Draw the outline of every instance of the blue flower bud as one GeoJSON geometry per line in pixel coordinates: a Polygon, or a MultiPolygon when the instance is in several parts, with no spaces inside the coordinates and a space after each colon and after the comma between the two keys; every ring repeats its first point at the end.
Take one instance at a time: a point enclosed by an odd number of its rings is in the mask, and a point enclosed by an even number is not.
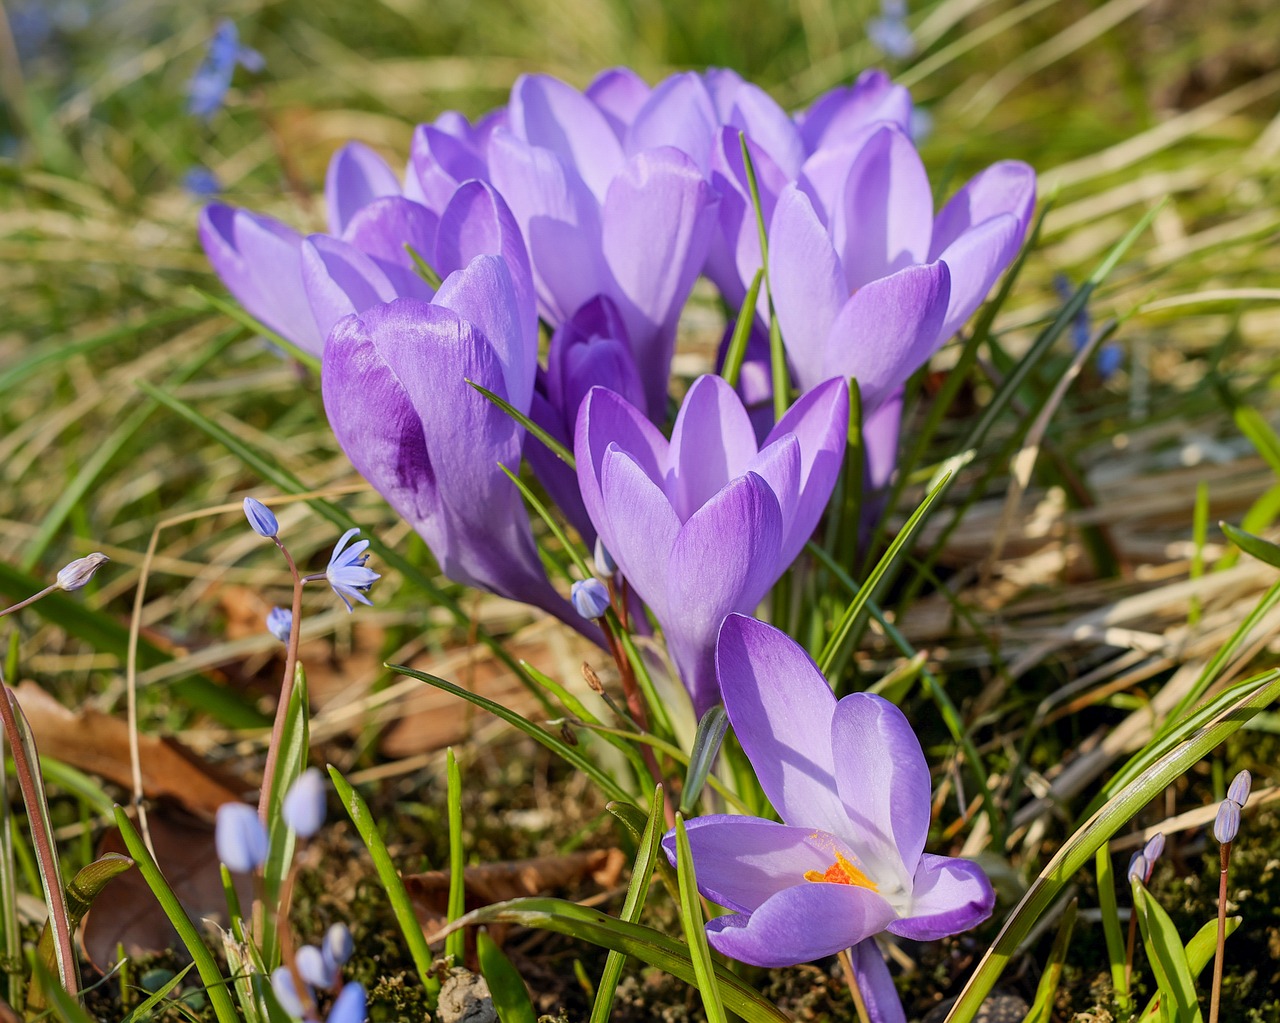
{"type": "Polygon", "coordinates": [[[596,572],[602,577],[611,578],[617,571],[617,565],[602,541],[597,537],[594,548],[594,555],[593,559],[596,572]]]}
{"type": "Polygon", "coordinates": [[[574,582],[571,588],[571,600],[576,611],[582,618],[593,620],[602,617],[608,609],[610,602],[608,591],[605,585],[596,578],[574,582]]]}
{"type": "Polygon", "coordinates": [[[362,984],[354,983],[345,984],[333,1004],[327,1018],[327,1023],[363,1023],[366,1015],[366,995],[362,984]]]}
{"type": "Polygon", "coordinates": [[[1130,882],[1137,881],[1144,881],[1148,871],[1148,863],[1142,852],[1138,851],[1133,854],[1128,865],[1127,877],[1130,882]]]}
{"type": "Polygon", "coordinates": [[[340,922],[331,925],[324,937],[321,948],[322,952],[335,971],[346,963],[350,958],[353,952],[353,941],[351,933],[346,925],[340,922]]]}
{"type": "Polygon", "coordinates": [[[320,948],[313,945],[305,945],[296,950],[295,963],[299,974],[305,982],[317,988],[326,989],[332,986],[336,977],[336,971],[327,961],[320,948]]]}
{"type": "Polygon", "coordinates": [[[265,828],[253,808],[243,803],[229,802],[219,807],[216,815],[215,844],[220,861],[231,871],[245,873],[252,871],[263,864],[267,858],[268,838],[265,828]]]}
{"type": "Polygon", "coordinates": [[[1143,855],[1147,861],[1149,869],[1154,866],[1162,854],[1165,846],[1165,836],[1161,833],[1156,833],[1145,845],[1142,851],[1143,855]]]}
{"type": "Polygon", "coordinates": [[[278,521],[269,508],[252,497],[246,497],[243,503],[244,511],[247,519],[253,530],[261,536],[268,538],[275,538],[279,531],[278,521]]]}
{"type": "Polygon", "coordinates": [[[1213,833],[1216,840],[1223,845],[1233,842],[1237,836],[1240,824],[1240,817],[1241,805],[1229,798],[1221,802],[1213,828],[1213,833]]]}
{"type": "Polygon", "coordinates": [[[66,591],[76,590],[86,585],[101,566],[110,560],[105,554],[96,552],[81,558],[77,559],[64,566],[57,574],[56,581],[59,588],[66,591]]]}
{"type": "Polygon", "coordinates": [[[1227,797],[1243,808],[1249,797],[1251,790],[1251,776],[1249,770],[1242,770],[1235,777],[1228,788],[1227,797]]]}
{"type": "Polygon", "coordinates": [[[302,1018],[304,1011],[304,1006],[298,992],[292,975],[286,966],[280,966],[271,972],[271,984],[273,992],[281,1007],[294,1018],[302,1018]]]}
{"type": "Polygon", "coordinates": [[[274,606],[266,617],[266,627],[269,632],[282,643],[288,644],[292,628],[292,613],[290,609],[274,606]]]}
{"type": "Polygon", "coordinates": [[[290,788],[283,801],[282,812],[285,821],[300,837],[309,838],[319,831],[325,821],[325,804],[326,798],[325,785],[320,771],[314,767],[303,772],[290,788]]]}

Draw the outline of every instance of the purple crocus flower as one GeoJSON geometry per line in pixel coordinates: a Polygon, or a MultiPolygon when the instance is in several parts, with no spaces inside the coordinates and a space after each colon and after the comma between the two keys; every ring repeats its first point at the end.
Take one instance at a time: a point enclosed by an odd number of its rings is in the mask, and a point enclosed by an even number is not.
{"type": "Polygon", "coordinates": [[[584,304],[599,295],[607,296],[617,307],[644,384],[648,414],[657,421],[664,417],[678,317],[705,259],[716,203],[699,167],[684,153],[667,146],[626,154],[606,111],[580,92],[552,77],[538,75],[521,77],[512,90],[507,127],[494,129],[488,152],[490,179],[508,202],[523,233],[533,268],[540,312],[554,327],[565,322],[584,304]]]}
{"type": "Polygon", "coordinates": [[[579,412],[574,448],[579,482],[590,520],[624,576],[662,625],[666,642],[699,715],[720,700],[714,669],[714,638],[726,614],[752,611],[800,552],[815,527],[836,480],[845,447],[849,407],[846,383],[836,378],[814,389],[787,412],[759,447],[742,402],[721,377],[702,376],[693,384],[678,414],[670,442],[630,403],[606,388],[591,389],[579,412]]]}
{"type": "Polygon", "coordinates": [[[404,196],[431,209],[442,209],[459,185],[471,179],[488,181],[488,147],[493,130],[506,122],[506,112],[504,108],[489,113],[473,124],[462,114],[452,111],[443,112],[433,123],[419,125],[414,131],[404,185],[404,196]]]}
{"type": "MultiPolygon", "coordinates": [[[[712,815],[692,820],[687,826],[699,889],[706,897],[732,911],[707,923],[708,940],[719,952],[751,964],[774,968],[811,961],[852,947],[855,970],[875,1021],[903,1021],[903,1011],[873,937],[882,930],[917,941],[933,940],[968,929],[990,916],[995,895],[983,871],[971,861],[924,853],[930,819],[930,774],[919,742],[901,710],[878,696],[860,693],[837,700],[815,664],[799,646],[778,629],[736,613],[724,620],[716,648],[716,668],[727,714],[765,792],[783,822],[736,815],[712,815]]],[[[667,833],[663,846],[674,864],[676,847],[674,833],[667,833]]]]}
{"type": "Polygon", "coordinates": [[[906,133],[890,124],[870,128],[852,147],[821,151],[807,162],[799,180],[783,189],[771,221],[769,260],[773,301],[796,379],[803,391],[834,375],[857,378],[867,412],[873,412],[970,317],[1021,245],[1035,201],[1035,174],[1027,165],[1012,161],[997,163],[970,180],[934,218],[929,183],[918,154],[906,133]]]}

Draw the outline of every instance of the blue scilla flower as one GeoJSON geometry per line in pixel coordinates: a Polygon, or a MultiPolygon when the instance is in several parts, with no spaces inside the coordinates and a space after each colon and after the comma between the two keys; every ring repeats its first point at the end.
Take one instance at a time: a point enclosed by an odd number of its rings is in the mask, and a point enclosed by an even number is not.
{"type": "Polygon", "coordinates": [[[282,813],[286,824],[301,837],[308,838],[318,832],[324,822],[326,793],[323,777],[317,768],[309,768],[300,775],[287,792],[282,805],[282,813]]]}
{"type": "Polygon", "coordinates": [[[366,992],[361,984],[353,982],[345,984],[333,1004],[327,1018],[327,1023],[363,1023],[366,1013],[366,992]]]}
{"type": "Polygon", "coordinates": [[[367,589],[381,576],[365,567],[369,556],[366,552],[369,545],[369,540],[360,540],[348,546],[349,541],[361,531],[357,528],[352,528],[343,534],[334,549],[325,572],[325,577],[334,591],[343,601],[349,612],[353,611],[352,599],[370,606],[371,602],[365,595],[367,589]]]}
{"type": "Polygon", "coordinates": [[[243,507],[246,518],[253,529],[259,535],[266,538],[275,538],[280,530],[276,517],[266,505],[251,497],[245,497],[243,507]]]}
{"type": "Polygon", "coordinates": [[[303,945],[296,951],[295,962],[299,974],[306,983],[320,989],[326,989],[332,986],[336,978],[336,970],[328,961],[319,947],[312,945],[303,945]]]}
{"type": "MultiPolygon", "coordinates": [[[[1096,353],[1095,363],[1100,379],[1106,381],[1120,369],[1123,363],[1123,350],[1116,344],[1110,343],[1102,346],[1096,353]]],[[[1087,303],[1078,311],[1071,324],[1071,334],[1073,349],[1077,352],[1089,343],[1092,332],[1092,325],[1087,303]]],[[[1074,290],[1070,281],[1064,274],[1056,274],[1054,278],[1054,287],[1060,299],[1065,303],[1073,297],[1074,290]]]]}
{"type": "Polygon", "coordinates": [[[186,192],[195,197],[201,199],[217,195],[223,191],[222,184],[212,170],[203,166],[194,166],[187,170],[182,179],[182,186],[186,192]]]}
{"type": "Polygon", "coordinates": [[[351,958],[354,950],[353,938],[349,929],[344,923],[338,922],[330,926],[325,935],[321,947],[322,954],[335,972],[351,958]]]}
{"type": "Polygon", "coordinates": [[[292,610],[278,606],[274,606],[266,617],[266,626],[268,631],[282,643],[288,644],[292,629],[292,610]]]}
{"type": "Polygon", "coordinates": [[[585,619],[592,620],[602,617],[610,605],[609,593],[604,584],[596,578],[573,582],[571,589],[571,599],[576,612],[585,619]]]}
{"type": "Polygon", "coordinates": [[[225,19],[218,24],[203,61],[187,85],[188,113],[208,120],[222,107],[237,64],[254,73],[263,69],[266,63],[257,51],[240,45],[238,31],[234,23],[225,19]]]}
{"type": "Polygon", "coordinates": [[[244,803],[230,802],[218,807],[215,829],[215,846],[220,860],[232,872],[245,873],[253,871],[265,862],[268,849],[268,838],[266,830],[254,809],[244,803]]]}
{"type": "Polygon", "coordinates": [[[902,60],[911,56],[915,50],[915,45],[911,30],[906,22],[906,7],[905,0],[882,0],[880,17],[872,19],[867,25],[868,38],[880,51],[890,58],[902,60]]]}

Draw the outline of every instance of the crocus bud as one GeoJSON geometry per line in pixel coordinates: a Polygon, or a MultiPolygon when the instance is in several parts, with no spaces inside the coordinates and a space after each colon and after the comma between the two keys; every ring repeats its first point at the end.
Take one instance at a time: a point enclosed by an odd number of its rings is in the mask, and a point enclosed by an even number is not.
{"type": "Polygon", "coordinates": [[[596,572],[602,577],[611,578],[617,571],[617,565],[601,540],[597,538],[594,547],[594,555],[593,559],[596,572]]]}
{"type": "Polygon", "coordinates": [[[69,563],[58,572],[56,579],[58,587],[67,592],[81,588],[89,582],[98,569],[110,559],[102,553],[95,552],[82,558],[77,559],[69,563]]]}
{"type": "Polygon", "coordinates": [[[340,993],[334,1001],[327,1018],[327,1023],[364,1023],[366,1012],[366,995],[362,984],[352,982],[344,985],[340,993]]]}
{"type": "Polygon", "coordinates": [[[321,950],[327,961],[331,964],[335,971],[346,963],[350,958],[353,952],[353,941],[351,933],[346,925],[340,922],[331,925],[326,933],[322,943],[321,950]]]}
{"type": "Polygon", "coordinates": [[[319,989],[327,989],[333,985],[336,975],[336,969],[327,961],[320,948],[313,945],[305,945],[296,950],[295,963],[299,974],[305,982],[319,989]]]}
{"type": "Polygon", "coordinates": [[[267,858],[268,838],[265,828],[253,808],[243,803],[229,802],[219,807],[216,815],[215,844],[220,861],[234,872],[250,872],[263,864],[267,858]]]}
{"type": "Polygon", "coordinates": [[[1147,861],[1149,869],[1153,867],[1162,854],[1165,846],[1165,836],[1161,833],[1157,833],[1146,843],[1142,851],[1143,855],[1147,861]]]}
{"type": "Polygon", "coordinates": [[[576,612],[585,619],[593,620],[602,617],[608,609],[610,602],[608,591],[604,584],[597,579],[591,579],[573,582],[571,589],[571,599],[576,612]]]}
{"type": "Polygon", "coordinates": [[[277,536],[279,529],[278,521],[269,508],[259,501],[251,497],[246,497],[243,503],[244,511],[247,519],[254,531],[263,537],[272,538],[277,536]]]}
{"type": "Polygon", "coordinates": [[[273,992],[281,1007],[294,1018],[301,1018],[304,1013],[304,1007],[298,992],[292,975],[287,966],[281,966],[273,970],[271,976],[271,984],[273,992]]]}
{"type": "Polygon", "coordinates": [[[266,627],[269,632],[282,643],[288,644],[292,628],[292,611],[275,605],[266,616],[266,627]]]}
{"type": "Polygon", "coordinates": [[[1213,833],[1216,840],[1223,845],[1233,842],[1238,833],[1240,822],[1240,814],[1241,806],[1231,798],[1227,798],[1220,805],[1213,829],[1213,833]]]}
{"type": "Polygon", "coordinates": [[[1130,860],[1127,873],[1128,879],[1131,883],[1135,881],[1144,881],[1148,870],[1148,864],[1146,859],[1142,852],[1138,851],[1133,854],[1130,860]]]}
{"type": "Polygon", "coordinates": [[[283,801],[282,811],[285,822],[301,837],[308,838],[314,835],[323,825],[325,818],[325,786],[320,770],[311,768],[302,773],[289,789],[283,801]]]}
{"type": "Polygon", "coordinates": [[[1241,770],[1234,778],[1228,789],[1227,798],[1233,801],[1242,808],[1246,803],[1251,791],[1251,776],[1249,770],[1241,770]]]}

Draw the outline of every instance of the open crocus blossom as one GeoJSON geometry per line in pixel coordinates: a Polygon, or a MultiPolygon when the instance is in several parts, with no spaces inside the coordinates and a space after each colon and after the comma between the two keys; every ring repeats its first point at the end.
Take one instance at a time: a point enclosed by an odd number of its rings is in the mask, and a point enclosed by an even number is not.
{"type": "Polygon", "coordinates": [[[798,181],[782,189],[771,220],[769,242],[771,296],[797,382],[804,391],[835,375],[857,378],[866,410],[872,411],[899,388],[973,313],[1022,244],[1035,200],[1035,174],[1028,165],[1008,160],[991,166],[964,185],[935,218],[929,182],[916,148],[899,126],[885,122],[865,129],[856,142],[818,152],[806,162],[798,181]]]}
{"type": "MultiPolygon", "coordinates": [[[[930,822],[931,777],[919,742],[901,710],[880,697],[859,692],[837,700],[816,665],[796,643],[776,628],[742,615],[730,615],[719,632],[715,663],[727,714],[763,788],[783,822],[737,815],[712,815],[691,820],[687,826],[699,890],[708,898],[733,912],[707,922],[708,941],[721,953],[751,964],[774,968],[811,961],[855,946],[854,963],[874,1021],[903,1020],[903,1014],[886,967],[872,940],[882,930],[914,940],[932,940],[960,932],[988,918],[994,905],[994,893],[983,871],[971,861],[923,853],[930,822]]],[[[675,837],[671,832],[663,840],[668,855],[675,863],[675,837]]]]}
{"type": "Polygon", "coordinates": [[[847,387],[842,379],[829,380],[802,397],[758,447],[748,415],[734,390],[720,377],[704,375],[694,382],[677,416],[670,443],[636,407],[608,389],[592,388],[579,410],[575,440],[575,459],[583,501],[598,536],[633,589],[657,617],[678,670],[699,715],[720,700],[714,669],[714,637],[727,613],[753,611],[808,541],[834,486],[844,452],[849,412],[847,387]]]}

